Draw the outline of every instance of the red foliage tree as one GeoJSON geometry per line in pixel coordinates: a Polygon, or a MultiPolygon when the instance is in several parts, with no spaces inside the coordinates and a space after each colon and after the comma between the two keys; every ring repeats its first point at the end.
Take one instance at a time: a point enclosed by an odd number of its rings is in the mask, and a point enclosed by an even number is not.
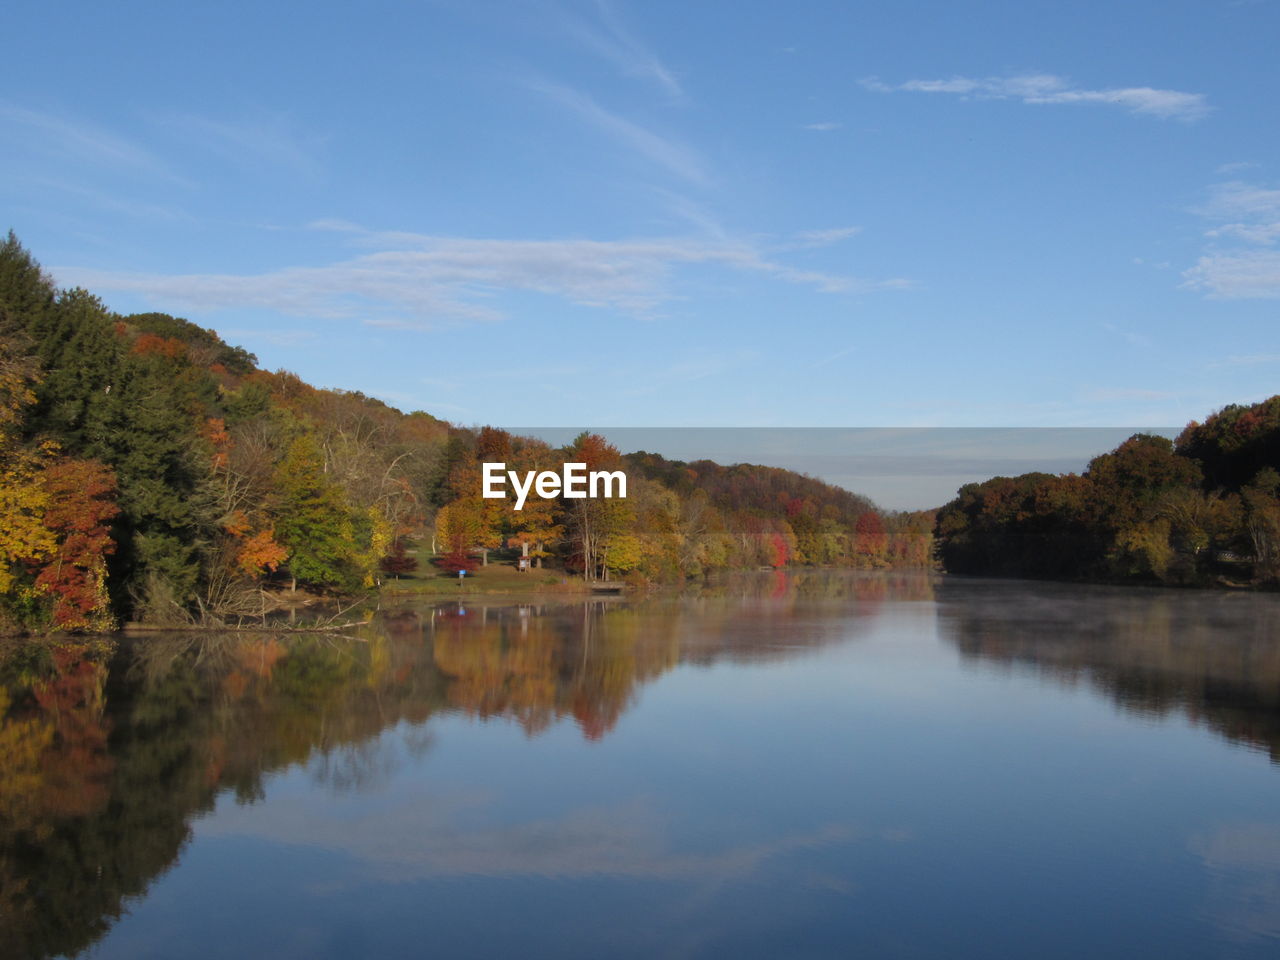
{"type": "Polygon", "coordinates": [[[887,535],[881,518],[877,513],[869,511],[859,515],[855,523],[855,548],[858,554],[868,559],[875,560],[883,558],[887,547],[887,535]]]}
{"type": "Polygon", "coordinates": [[[148,333],[143,333],[134,341],[131,352],[137,355],[155,354],[170,359],[174,359],[184,356],[187,351],[186,344],[179,340],[148,333]]]}
{"type": "Polygon", "coordinates": [[[462,570],[469,572],[473,571],[478,567],[479,563],[477,559],[463,551],[454,550],[441,556],[438,561],[438,565],[442,570],[455,575],[462,570]]]}
{"type": "Polygon", "coordinates": [[[789,544],[782,533],[776,533],[771,534],[768,541],[770,558],[769,563],[776,568],[786,566],[790,558],[789,544]]]}
{"type": "Polygon", "coordinates": [[[58,550],[37,574],[36,586],[54,598],[52,614],[55,625],[64,629],[82,629],[105,626],[108,617],[105,584],[105,558],[114,552],[115,544],[110,535],[109,523],[120,512],[114,501],[117,489],[115,473],[108,467],[94,460],[61,459],[52,464],[44,471],[44,484],[50,499],[44,522],[58,537],[58,550]]]}
{"type": "Polygon", "coordinates": [[[417,559],[407,554],[405,545],[402,539],[397,539],[392,546],[391,552],[380,561],[381,569],[385,572],[397,577],[411,573],[417,569],[418,565],[417,559]]]}

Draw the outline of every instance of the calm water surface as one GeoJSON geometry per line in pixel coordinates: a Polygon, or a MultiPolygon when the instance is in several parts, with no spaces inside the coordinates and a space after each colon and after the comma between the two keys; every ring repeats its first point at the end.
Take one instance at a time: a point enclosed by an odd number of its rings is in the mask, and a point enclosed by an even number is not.
{"type": "Polygon", "coordinates": [[[187,635],[57,646],[9,643],[0,655],[0,955],[122,958],[585,957],[1277,957],[1280,939],[1280,597],[816,572],[746,576],[678,597],[552,605],[426,605],[389,611],[350,638],[187,635]]]}

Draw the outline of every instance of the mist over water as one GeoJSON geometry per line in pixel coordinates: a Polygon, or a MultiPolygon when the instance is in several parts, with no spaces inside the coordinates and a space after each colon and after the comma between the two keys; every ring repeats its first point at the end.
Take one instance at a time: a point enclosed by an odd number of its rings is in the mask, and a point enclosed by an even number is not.
{"type": "Polygon", "coordinates": [[[811,570],[734,576],[677,594],[553,604],[443,603],[388,609],[347,637],[180,634],[117,642],[7,644],[0,656],[0,942],[16,957],[240,957],[579,956],[1272,957],[1280,936],[1280,597],[811,570]]]}

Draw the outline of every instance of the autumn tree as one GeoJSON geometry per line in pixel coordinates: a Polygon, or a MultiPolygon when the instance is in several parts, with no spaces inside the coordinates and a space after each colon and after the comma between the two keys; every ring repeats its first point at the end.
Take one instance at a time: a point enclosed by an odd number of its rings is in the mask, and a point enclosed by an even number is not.
{"type": "Polygon", "coordinates": [[[855,539],[855,548],[857,555],[862,562],[872,567],[879,567],[885,565],[888,539],[881,516],[872,510],[859,515],[854,527],[855,539]]]}
{"type": "Polygon", "coordinates": [[[486,545],[496,545],[498,535],[492,510],[488,503],[477,496],[467,496],[448,503],[437,512],[435,524],[436,538],[440,551],[446,560],[441,563],[447,570],[472,569],[478,564],[471,559],[473,553],[480,549],[487,549],[486,545]]]}
{"type": "MultiPolygon", "coordinates": [[[[539,497],[535,495],[528,496],[521,510],[514,510],[514,500],[498,501],[502,511],[502,527],[507,533],[508,546],[520,547],[522,557],[532,558],[539,569],[551,554],[549,548],[563,539],[564,531],[559,502],[539,497]]],[[[487,435],[484,428],[478,443],[478,456],[483,455],[490,462],[508,462],[509,469],[521,472],[556,469],[560,466],[550,448],[545,443],[525,441],[517,450],[513,448],[512,439],[501,430],[487,435]]]]}
{"type": "Polygon", "coordinates": [[[1242,490],[1246,528],[1253,551],[1256,580],[1273,583],[1280,582],[1280,475],[1275,468],[1267,467],[1258,472],[1251,483],[1242,490]]]}
{"type": "Polygon", "coordinates": [[[1176,449],[1182,457],[1199,463],[1203,471],[1206,488],[1237,492],[1252,481],[1262,469],[1280,467],[1280,394],[1251,405],[1232,404],[1209,416],[1204,423],[1192,422],[1176,440],[1176,449]]]}
{"type": "Polygon", "coordinates": [[[35,579],[35,587],[53,598],[52,621],[58,628],[68,630],[84,629],[105,630],[113,625],[106,585],[107,575],[106,558],[116,550],[109,523],[120,513],[115,501],[118,492],[114,471],[98,462],[63,458],[52,463],[44,470],[42,480],[48,499],[44,520],[45,525],[56,537],[56,546],[35,579]]]}
{"type": "Polygon", "coordinates": [[[488,564],[488,551],[501,546],[504,515],[507,508],[506,501],[483,497],[480,461],[468,457],[455,463],[449,479],[450,500],[436,515],[436,539],[445,546],[444,551],[456,554],[480,550],[484,566],[488,564]]]}
{"type": "Polygon", "coordinates": [[[411,574],[418,568],[418,560],[408,554],[405,540],[398,537],[394,542],[389,553],[382,558],[380,565],[383,571],[397,578],[411,574]]]}
{"type": "Polygon", "coordinates": [[[275,474],[275,500],[273,512],[276,538],[289,552],[285,565],[294,582],[320,587],[355,586],[355,579],[352,561],[355,546],[352,518],[341,489],[325,475],[323,456],[314,438],[308,434],[301,434],[292,441],[275,474]]]}
{"type": "MultiPolygon", "coordinates": [[[[630,511],[625,500],[583,497],[578,499],[561,499],[572,546],[581,564],[584,577],[591,581],[603,575],[607,580],[609,568],[603,563],[603,551],[607,542],[625,531],[629,525],[630,511]]],[[[620,470],[623,465],[620,453],[601,436],[584,432],[577,437],[564,454],[566,462],[584,463],[587,472],[620,470]]]]}
{"type": "MultiPolygon", "coordinates": [[[[34,447],[21,443],[21,432],[26,417],[36,400],[33,388],[39,381],[36,365],[17,350],[18,336],[0,337],[0,602],[12,611],[24,607],[29,608],[18,614],[18,619],[26,619],[36,595],[27,568],[46,559],[53,552],[56,537],[45,522],[51,494],[44,481],[44,469],[57,448],[52,442],[34,447]]],[[[4,261],[0,256],[0,280],[3,276],[4,261]]],[[[0,628],[7,618],[0,615],[0,628]]]]}

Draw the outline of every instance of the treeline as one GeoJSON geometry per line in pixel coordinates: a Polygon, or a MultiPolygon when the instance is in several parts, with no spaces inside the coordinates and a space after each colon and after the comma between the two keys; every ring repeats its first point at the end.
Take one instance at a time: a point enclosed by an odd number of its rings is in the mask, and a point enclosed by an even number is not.
{"type": "Polygon", "coordinates": [[[727,568],[805,563],[868,566],[928,563],[930,526],[925,517],[883,516],[866,500],[800,475],[764,467],[669,463],[646,454],[627,460],[600,436],[583,435],[564,449],[490,428],[461,429],[421,412],[405,414],[361,393],[313,388],[291,373],[261,371],[254,356],[193,323],[161,313],[117,315],[86,290],[58,290],[11,232],[0,248],[0,632],[44,629],[103,630],[125,619],[155,622],[228,621],[265,610],[268,586],[350,594],[374,587],[383,576],[407,573],[419,563],[412,553],[439,553],[446,572],[486,561],[488,551],[504,547],[588,578],[632,576],[666,580],[727,568]],[[522,511],[480,496],[480,463],[499,459],[514,469],[557,469],[566,461],[587,462],[592,469],[635,468],[626,500],[531,500],[522,511]]]}
{"type": "Polygon", "coordinates": [[[1277,585],[1280,575],[1280,395],[1250,406],[1230,405],[1201,423],[1191,422],[1176,440],[1138,433],[1110,452],[1094,458],[1083,475],[1026,474],[967,485],[937,515],[935,534],[940,560],[950,572],[1062,579],[1151,582],[1189,585],[1215,583],[1277,585]]]}
{"type": "Polygon", "coordinates": [[[869,568],[892,567],[925,567],[931,564],[933,513],[929,511],[883,513],[867,498],[850,491],[786,469],[747,464],[721,465],[708,460],[688,462],[668,460],[659,455],[641,451],[624,457],[628,472],[657,482],[684,501],[711,507],[743,544],[756,544],[755,555],[736,565],[760,564],[778,567],[795,564],[869,568]]]}
{"type": "Polygon", "coordinates": [[[535,570],[550,562],[593,580],[632,576],[658,582],[700,576],[718,570],[801,565],[835,565],[862,568],[929,566],[932,551],[931,514],[882,514],[867,499],[794,472],[755,465],[720,466],[705,460],[689,464],[646,453],[625,455],[597,434],[582,433],[566,447],[554,448],[540,440],[486,426],[475,432],[452,429],[446,455],[446,474],[432,537],[447,572],[473,568],[492,548],[517,549],[535,570]],[[500,461],[519,475],[543,471],[560,473],[565,463],[583,463],[588,472],[621,470],[628,476],[626,499],[528,499],[519,511],[512,500],[483,497],[481,464],[500,461]]]}

